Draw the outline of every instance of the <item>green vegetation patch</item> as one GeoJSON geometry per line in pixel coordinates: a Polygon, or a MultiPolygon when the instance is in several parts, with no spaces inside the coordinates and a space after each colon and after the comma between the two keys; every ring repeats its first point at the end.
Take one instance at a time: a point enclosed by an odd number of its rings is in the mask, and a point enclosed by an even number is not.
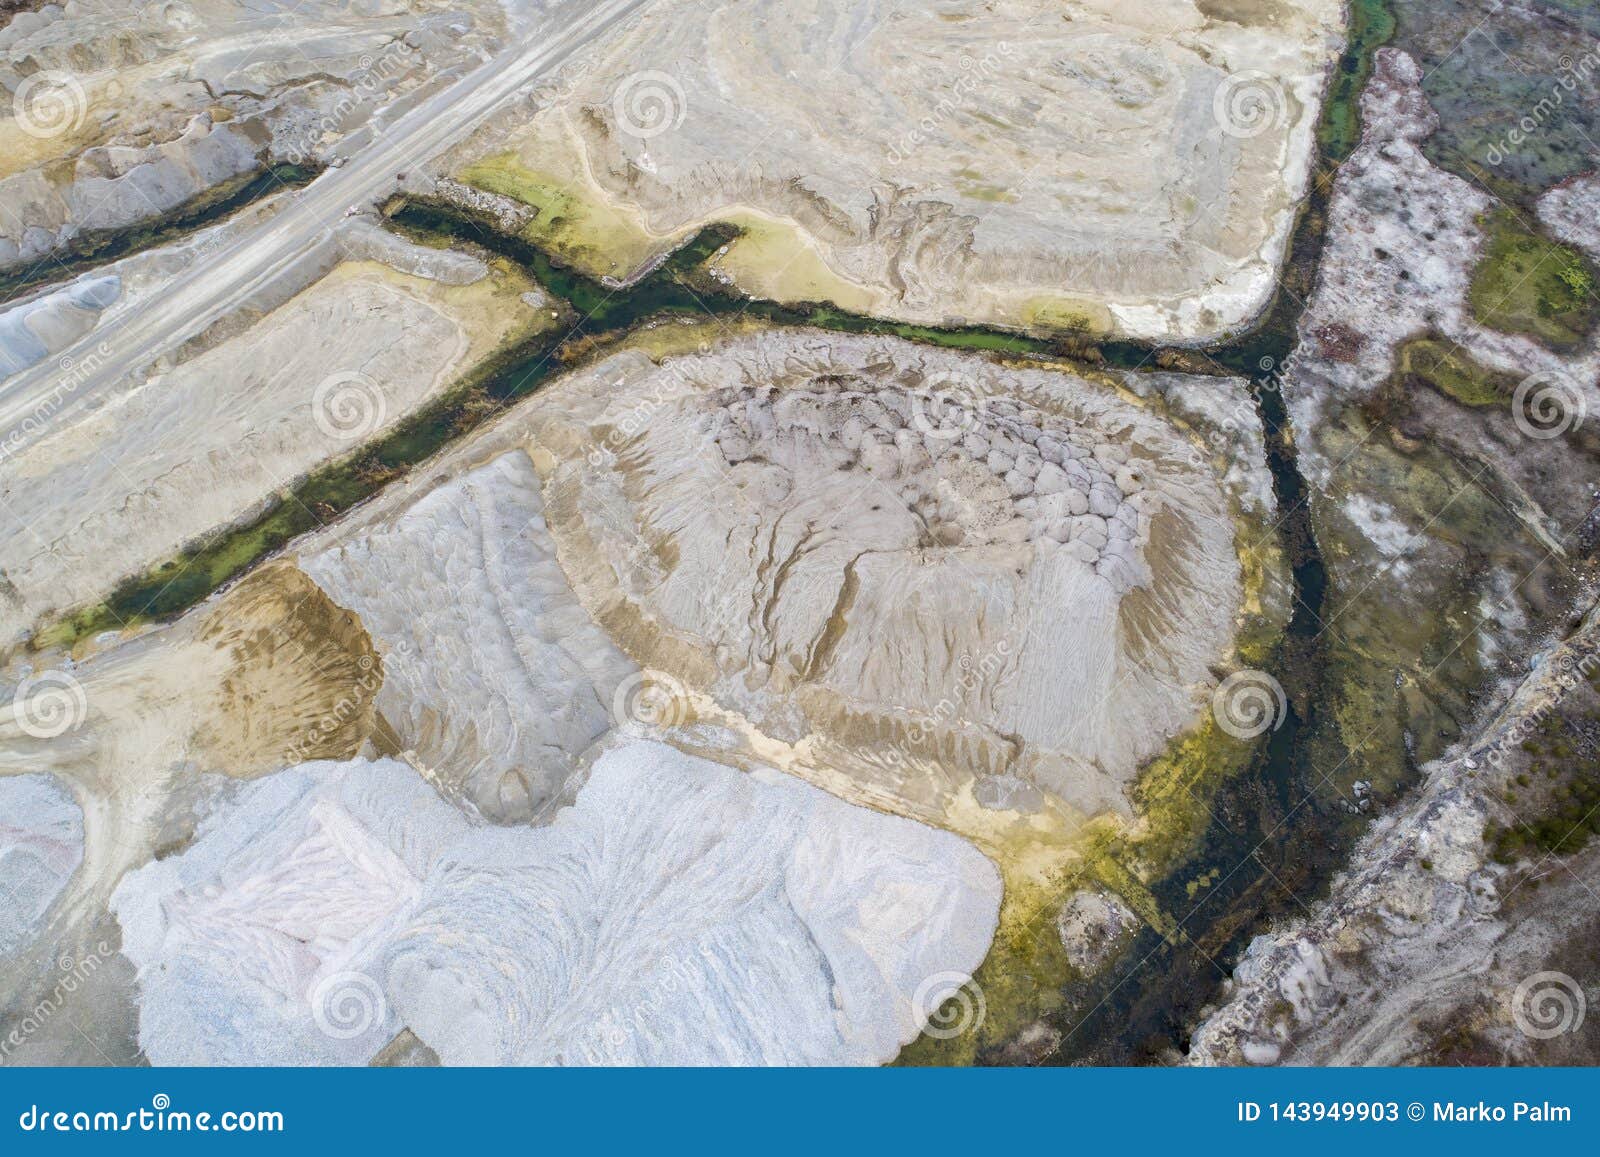
{"type": "Polygon", "coordinates": [[[201,194],[168,213],[124,229],[92,230],[79,234],[73,242],[36,261],[17,265],[0,277],[0,301],[8,300],[43,284],[68,280],[80,273],[172,241],[218,221],[277,191],[304,187],[321,172],[320,168],[282,164],[229,180],[201,194]]]}
{"type": "Polygon", "coordinates": [[[517,201],[534,209],[535,215],[522,231],[522,239],[540,247],[591,276],[627,276],[650,259],[657,243],[643,233],[639,224],[601,202],[587,202],[551,175],[524,168],[512,152],[489,157],[460,170],[459,179],[470,186],[517,201]]]}
{"type": "Polygon", "coordinates": [[[1478,408],[1502,407],[1510,401],[1515,387],[1515,379],[1486,369],[1451,343],[1433,338],[1421,338],[1407,343],[1399,352],[1397,369],[1400,380],[1406,387],[1426,386],[1466,406],[1478,408]]]}
{"type": "Polygon", "coordinates": [[[1595,328],[1595,269],[1576,251],[1526,229],[1511,210],[1493,212],[1482,223],[1488,234],[1487,250],[1473,274],[1468,301],[1478,323],[1501,332],[1528,334],[1561,351],[1574,348],[1595,328]]]}
{"type": "Polygon", "coordinates": [[[1491,822],[1486,826],[1484,839],[1497,863],[1507,864],[1544,855],[1567,855],[1583,850],[1592,835],[1600,834],[1600,731],[1600,710],[1592,693],[1600,688],[1600,667],[1588,674],[1586,690],[1580,682],[1570,698],[1545,714],[1520,746],[1529,766],[1510,781],[1503,797],[1516,816],[1510,823],[1491,822]],[[1580,696],[1588,701],[1580,707],[1572,701],[1580,696]]]}

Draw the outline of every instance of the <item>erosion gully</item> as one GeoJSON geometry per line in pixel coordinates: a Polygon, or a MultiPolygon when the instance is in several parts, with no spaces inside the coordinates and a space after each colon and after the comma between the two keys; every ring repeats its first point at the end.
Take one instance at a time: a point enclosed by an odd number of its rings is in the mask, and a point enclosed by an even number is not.
{"type": "MultiPolygon", "coordinates": [[[[1072,992],[1055,1022],[1064,1039],[1050,1063],[1149,1063],[1187,1048],[1186,1032],[1251,935],[1319,894],[1348,851],[1358,828],[1348,816],[1317,804],[1308,753],[1324,665],[1317,629],[1326,582],[1281,393],[1272,386],[1296,344],[1296,327],[1322,251],[1333,173],[1359,140],[1358,97],[1370,72],[1372,54],[1394,31],[1386,0],[1352,0],[1349,43],[1331,78],[1318,134],[1318,160],[1275,299],[1259,323],[1243,336],[1203,350],[1171,350],[1133,342],[1052,341],[983,327],[946,328],[905,325],[852,314],[824,304],[788,306],[736,296],[695,273],[737,231],[719,224],[703,230],[648,276],[626,288],[607,287],[462,209],[418,198],[398,198],[384,208],[392,225],[415,236],[472,244],[516,262],[570,307],[564,332],[509,349],[355,456],[316,471],[281,494],[250,524],[231,529],[121,586],[107,601],[40,635],[40,644],[68,641],[93,632],[176,615],[300,535],[334,518],[570,366],[592,359],[648,321],[674,317],[743,317],[847,332],[886,334],[960,349],[1090,360],[1129,370],[1160,364],[1204,374],[1240,375],[1252,381],[1295,586],[1294,610],[1272,668],[1291,701],[1288,716],[1259,746],[1248,768],[1227,783],[1210,806],[1212,820],[1191,857],[1151,886],[1157,898],[1180,922],[1176,937],[1145,931],[1108,978],[1072,992]],[[1218,881],[1194,899],[1185,883],[1214,869],[1218,881]]],[[[228,196],[162,224],[160,240],[220,216],[284,182],[310,179],[304,170],[267,172],[228,196]]],[[[100,240],[72,260],[89,265],[152,243],[153,231],[100,240]]],[[[21,281],[0,281],[0,299],[18,292],[21,281]]]]}

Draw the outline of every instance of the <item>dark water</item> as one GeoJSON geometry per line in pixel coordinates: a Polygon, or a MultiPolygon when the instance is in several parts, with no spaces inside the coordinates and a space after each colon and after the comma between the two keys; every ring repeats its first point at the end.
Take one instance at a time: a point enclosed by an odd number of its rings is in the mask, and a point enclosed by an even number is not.
{"type": "Polygon", "coordinates": [[[78,274],[126,256],[163,244],[224,218],[255,201],[281,189],[302,187],[316,177],[321,170],[307,166],[279,165],[268,168],[242,182],[193,201],[166,216],[129,229],[84,233],[68,246],[33,263],[16,266],[0,276],[0,305],[41,285],[67,280],[78,274]]]}
{"type": "MultiPolygon", "coordinates": [[[[1321,132],[1318,177],[1299,221],[1279,293],[1263,320],[1244,337],[1209,350],[1176,353],[1185,368],[1244,376],[1254,382],[1296,592],[1294,613],[1271,669],[1291,699],[1288,717],[1261,745],[1248,769],[1225,785],[1211,807],[1214,819],[1193,855],[1152,887],[1162,907],[1180,919],[1180,935],[1171,943],[1148,931],[1125,957],[1129,967],[1094,989],[1074,991],[1058,1024],[1066,1039],[1055,1061],[1139,1063],[1170,1047],[1185,1048],[1184,1032],[1247,940],[1270,917],[1295,910],[1322,889],[1355,835],[1350,817],[1322,812],[1309,797],[1314,774],[1307,761],[1323,664],[1316,633],[1326,585],[1282,397],[1270,382],[1295,349],[1295,328],[1321,252],[1331,173],[1358,139],[1354,100],[1365,81],[1372,53],[1394,27],[1379,0],[1358,0],[1353,7],[1352,41],[1333,77],[1321,132]],[[1219,880],[1196,901],[1187,894],[1187,882],[1216,868],[1219,880]]],[[[79,617],[71,626],[79,633],[141,619],[175,615],[294,537],[330,520],[485,420],[492,412],[466,404],[475,395],[503,404],[528,395],[568,365],[558,353],[591,338],[603,344],[654,318],[745,316],[776,324],[811,325],[842,332],[887,334],[956,348],[1042,355],[1085,355],[1117,367],[1145,367],[1163,352],[1141,343],[1053,341],[979,327],[941,328],[904,325],[851,314],[826,304],[787,306],[735,296],[695,272],[736,233],[725,225],[707,228],[636,285],[614,289],[574,271],[519,238],[505,236],[456,208],[411,199],[388,206],[391,223],[404,231],[477,244],[519,263],[571,309],[560,337],[541,337],[506,353],[353,459],[316,472],[254,521],[120,588],[104,606],[79,617]]]]}
{"type": "MultiPolygon", "coordinates": [[[[1150,889],[1164,910],[1178,918],[1179,936],[1173,943],[1147,928],[1102,982],[1071,994],[1067,1009],[1056,1021],[1065,1041],[1050,1063],[1134,1064],[1155,1062],[1170,1050],[1187,1051],[1187,1032],[1251,938],[1275,919],[1296,916],[1324,890],[1360,832],[1360,821],[1320,805],[1315,788],[1322,775],[1310,760],[1313,747],[1326,758],[1330,738],[1317,714],[1326,662],[1320,622],[1328,584],[1279,382],[1295,353],[1298,323],[1322,253],[1333,173],[1359,142],[1358,98],[1371,71],[1372,54],[1392,36],[1395,25],[1384,0],[1355,0],[1350,9],[1350,40],[1331,81],[1318,138],[1318,162],[1276,296],[1262,322],[1240,339],[1209,350],[1202,356],[1216,368],[1252,381],[1280,518],[1278,527],[1292,570],[1295,597],[1290,621],[1269,670],[1285,689],[1289,707],[1281,726],[1267,735],[1246,771],[1227,782],[1209,806],[1213,818],[1195,853],[1150,889]],[[1188,883],[1215,871],[1215,884],[1191,897],[1188,883]]],[[[1124,363],[1138,351],[1132,347],[1107,351],[1111,360],[1124,363]]]]}

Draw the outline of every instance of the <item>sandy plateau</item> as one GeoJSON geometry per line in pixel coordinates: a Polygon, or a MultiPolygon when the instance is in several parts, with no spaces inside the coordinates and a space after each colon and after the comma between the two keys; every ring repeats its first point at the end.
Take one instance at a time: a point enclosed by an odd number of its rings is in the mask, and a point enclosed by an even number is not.
{"type": "Polygon", "coordinates": [[[1265,306],[1306,176],[1324,76],[1340,46],[1342,5],[1331,0],[1217,4],[1194,0],[1129,5],[1106,0],[1070,5],[1001,0],[977,15],[967,3],[896,4],[881,0],[814,0],[800,5],[666,0],[648,7],[639,22],[557,74],[553,99],[527,124],[510,117],[463,150],[460,179],[537,207],[529,232],[599,274],[622,278],[700,223],[731,219],[748,229],[715,268],[750,293],[782,300],[831,300],[851,309],[917,322],[971,321],[1049,330],[1083,328],[1159,338],[1204,339],[1237,327],[1265,306]]]}
{"type": "Polygon", "coordinates": [[[548,519],[580,598],[641,665],[664,671],[773,740],[816,747],[820,760],[847,770],[893,806],[942,822],[962,793],[1025,812],[1054,797],[1089,815],[1127,807],[1122,791],[1139,766],[1194,717],[1212,666],[1226,656],[1243,596],[1228,497],[1194,447],[1169,425],[1106,388],[1059,372],[1020,370],[890,340],[775,331],[708,353],[649,366],[638,355],[610,360],[551,389],[532,415],[535,460],[547,463],[548,519]]]}
{"type": "MultiPolygon", "coordinates": [[[[318,261],[302,264],[261,291],[255,308],[234,315],[172,357],[126,379],[117,395],[79,419],[26,430],[0,459],[0,525],[9,543],[0,580],[0,642],[14,643],[46,617],[103,599],[120,579],[160,564],[188,544],[247,515],[284,486],[321,463],[349,452],[403,418],[491,352],[552,322],[550,311],[524,274],[459,254],[417,248],[364,222],[350,221],[324,245],[318,261]]],[[[129,280],[148,293],[160,292],[146,271],[160,259],[149,255],[127,261],[129,280]]]]}

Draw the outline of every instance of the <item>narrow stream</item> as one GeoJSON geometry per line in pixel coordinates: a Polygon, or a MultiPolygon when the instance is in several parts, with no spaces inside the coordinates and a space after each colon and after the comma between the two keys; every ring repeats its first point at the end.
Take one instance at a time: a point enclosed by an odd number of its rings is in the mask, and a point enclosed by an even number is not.
{"type": "Polygon", "coordinates": [[[32,262],[21,263],[0,274],[0,305],[41,286],[67,280],[107,263],[178,239],[221,220],[273,192],[305,186],[320,173],[318,168],[284,164],[272,166],[239,181],[229,183],[191,201],[168,214],[131,228],[83,233],[68,246],[32,262]]]}
{"type": "MultiPolygon", "coordinates": [[[[1089,1018],[1058,1023],[1065,1040],[1054,1062],[1140,1063],[1187,1044],[1185,1033],[1250,935],[1279,913],[1296,913],[1325,887],[1360,827],[1350,817],[1307,802],[1315,776],[1306,759],[1324,666],[1317,635],[1326,583],[1277,376],[1292,356],[1303,299],[1310,293],[1323,243],[1332,174],[1358,141],[1357,99],[1370,71],[1372,53],[1394,30],[1385,0],[1352,0],[1350,43],[1332,78],[1320,128],[1317,175],[1296,227],[1278,295],[1263,320],[1243,337],[1206,351],[1165,351],[1137,342],[1104,342],[1086,351],[1080,342],[1051,341],[983,327],[948,329],[907,325],[852,314],[827,305],[784,306],[722,292],[695,271],[736,233],[726,225],[706,228],[645,279],[627,288],[611,288],[562,265],[528,242],[496,232],[463,211],[423,200],[397,200],[385,209],[392,224],[413,234],[469,242],[516,261],[571,308],[570,326],[504,353],[352,459],[315,471],[254,521],[122,585],[108,600],[40,638],[46,644],[133,622],[176,615],[304,532],[341,514],[492,416],[465,404],[476,393],[504,404],[525,396],[571,365],[568,350],[604,346],[647,321],[665,317],[746,316],[775,324],[808,325],[844,332],[887,334],[957,348],[1052,357],[1093,355],[1112,367],[1139,368],[1164,355],[1206,372],[1236,374],[1258,384],[1254,390],[1296,591],[1293,615],[1272,668],[1292,703],[1288,719],[1262,743],[1250,767],[1225,785],[1210,808],[1214,819],[1193,856],[1151,887],[1164,909],[1180,921],[1182,934],[1174,944],[1147,930],[1125,958],[1124,970],[1093,990],[1071,993],[1072,1016],[1094,1007],[1089,1018]],[[1187,883],[1216,867],[1219,879],[1196,900],[1187,894],[1187,883]]],[[[106,243],[86,262],[134,248],[106,243]]]]}

